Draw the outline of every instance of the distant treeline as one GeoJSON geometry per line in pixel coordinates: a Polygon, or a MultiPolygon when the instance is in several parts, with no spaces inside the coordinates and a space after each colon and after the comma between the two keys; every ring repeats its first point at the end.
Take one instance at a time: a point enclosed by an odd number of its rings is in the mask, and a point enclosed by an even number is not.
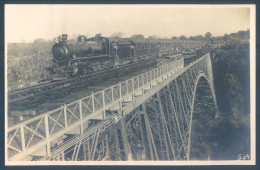
{"type": "Polygon", "coordinates": [[[238,41],[242,42],[245,41],[249,42],[248,41],[250,37],[250,31],[249,29],[245,31],[238,31],[237,33],[225,34],[223,35],[225,36],[222,36],[212,37],[212,42],[215,43],[220,42],[233,43],[238,41]]]}
{"type": "Polygon", "coordinates": [[[30,56],[38,54],[50,54],[51,52],[51,48],[54,43],[54,41],[47,40],[43,39],[37,39],[32,43],[23,43],[25,42],[19,43],[9,43],[8,45],[7,52],[8,58],[13,56],[15,57],[19,57],[30,56]]]}

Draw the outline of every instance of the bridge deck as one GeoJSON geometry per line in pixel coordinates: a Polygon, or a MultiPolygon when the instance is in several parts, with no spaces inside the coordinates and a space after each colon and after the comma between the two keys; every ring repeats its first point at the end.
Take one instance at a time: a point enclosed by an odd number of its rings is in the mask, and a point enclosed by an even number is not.
{"type": "Polygon", "coordinates": [[[73,102],[24,122],[8,129],[8,156],[10,160],[25,160],[28,155],[51,156],[51,145],[62,136],[69,133],[76,134],[84,133],[86,128],[85,123],[91,119],[95,119],[106,120],[104,127],[99,124],[99,128],[104,128],[112,123],[121,119],[125,115],[129,113],[177,77],[208,55],[203,56],[183,69],[183,59],[176,60],[149,71],[133,77],[118,84],[116,84],[103,90],[93,93],[89,96],[85,97],[73,102]],[[121,111],[116,117],[106,117],[106,110],[121,111]]]}

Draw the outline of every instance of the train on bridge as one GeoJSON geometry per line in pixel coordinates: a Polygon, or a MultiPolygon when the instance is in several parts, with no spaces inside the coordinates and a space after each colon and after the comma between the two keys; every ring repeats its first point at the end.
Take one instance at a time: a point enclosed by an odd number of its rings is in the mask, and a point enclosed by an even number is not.
{"type": "MultiPolygon", "coordinates": [[[[141,61],[168,55],[182,53],[185,49],[186,51],[184,42],[174,42],[171,40],[160,40],[142,39],[140,40],[128,38],[124,38],[117,40],[110,38],[103,37],[100,33],[95,36],[96,37],[88,38],[82,35],[78,37],[77,41],[68,41],[67,34],[62,34],[58,40],[58,42],[54,44],[51,51],[53,58],[51,66],[46,69],[51,72],[53,79],[66,79],[79,76],[84,75],[95,73],[100,71],[117,67],[121,67],[129,64],[136,63],[141,61]]],[[[206,45],[196,42],[196,46],[198,47],[206,45]]]]}
{"type": "Polygon", "coordinates": [[[51,65],[49,69],[53,75],[59,78],[62,76],[66,78],[70,78],[76,76],[89,74],[97,72],[115,67],[119,67],[124,65],[133,63],[142,60],[146,60],[159,55],[160,52],[169,51],[171,45],[170,42],[164,42],[163,44],[166,50],[164,51],[160,51],[161,42],[156,41],[150,42],[145,41],[143,42],[137,42],[130,39],[126,39],[114,40],[101,36],[101,34],[97,34],[95,37],[89,38],[85,36],[79,36],[76,42],[69,42],[67,39],[67,34],[62,34],[62,35],[58,42],[53,45],[52,49],[52,53],[53,59],[51,65]]]}

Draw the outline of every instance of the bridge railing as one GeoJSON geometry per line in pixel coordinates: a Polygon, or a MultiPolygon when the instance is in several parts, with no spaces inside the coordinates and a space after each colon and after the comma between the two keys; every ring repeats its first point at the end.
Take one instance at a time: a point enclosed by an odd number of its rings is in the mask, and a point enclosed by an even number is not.
{"type": "Polygon", "coordinates": [[[71,130],[80,125],[80,129],[84,129],[83,124],[89,115],[99,114],[118,102],[119,102],[126,96],[135,94],[135,92],[150,84],[150,86],[152,81],[160,79],[169,72],[174,70],[178,70],[182,68],[184,64],[184,59],[178,59],[163,65],[134,77],[112,86],[76,101],[49,112],[42,114],[8,129],[8,137],[7,141],[8,155],[8,159],[20,153],[26,154],[27,151],[34,147],[35,151],[36,150],[43,146],[47,146],[45,154],[50,154],[52,141],[57,140],[57,137],[65,133],[65,131],[71,130]]]}

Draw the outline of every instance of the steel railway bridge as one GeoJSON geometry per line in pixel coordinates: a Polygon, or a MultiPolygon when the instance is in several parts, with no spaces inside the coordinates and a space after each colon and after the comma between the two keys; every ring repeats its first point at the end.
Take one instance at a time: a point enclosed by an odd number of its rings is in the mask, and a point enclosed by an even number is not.
{"type": "Polygon", "coordinates": [[[180,59],[170,62],[161,63],[159,67],[122,82],[52,111],[38,116],[14,126],[8,129],[7,140],[7,155],[9,161],[99,161],[114,160],[118,161],[131,160],[185,160],[198,159],[198,153],[202,153],[202,148],[196,148],[197,143],[192,141],[198,138],[199,134],[195,134],[197,131],[193,129],[204,122],[198,121],[202,118],[209,117],[213,119],[217,111],[217,107],[213,84],[213,78],[210,54],[208,53],[197,60],[184,67],[184,60],[180,59]]]}

